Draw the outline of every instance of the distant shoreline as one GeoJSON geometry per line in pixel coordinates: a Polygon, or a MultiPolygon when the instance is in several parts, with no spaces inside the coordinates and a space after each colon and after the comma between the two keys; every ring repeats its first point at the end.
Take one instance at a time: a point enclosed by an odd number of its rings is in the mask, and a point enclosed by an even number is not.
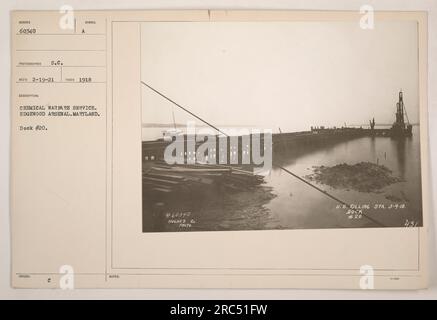
{"type": "MultiPolygon", "coordinates": [[[[178,123],[174,124],[170,123],[165,124],[153,123],[143,123],[141,128],[175,128],[173,127],[180,128],[186,128],[187,125],[185,124],[178,123]]],[[[259,126],[249,125],[217,125],[217,127],[225,128],[228,127],[242,127],[259,128],[259,126]]],[[[347,126],[348,127],[352,127],[369,126],[369,124],[352,124],[347,126]]],[[[392,126],[392,122],[391,124],[376,124],[377,127],[383,126],[387,127],[392,126]]],[[[197,127],[207,127],[207,125],[202,124],[198,125],[196,124],[197,127]]],[[[411,125],[415,126],[419,126],[419,123],[411,123],[411,125]]]]}

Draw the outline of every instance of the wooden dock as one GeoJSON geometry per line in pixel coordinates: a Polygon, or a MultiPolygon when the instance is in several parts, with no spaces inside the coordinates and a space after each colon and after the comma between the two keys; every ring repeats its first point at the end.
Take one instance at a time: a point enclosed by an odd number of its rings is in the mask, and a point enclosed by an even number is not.
{"type": "Polygon", "coordinates": [[[213,188],[234,191],[248,190],[264,182],[264,178],[240,166],[232,166],[205,164],[183,165],[169,165],[162,161],[155,161],[143,163],[143,192],[163,194],[169,194],[173,192],[183,193],[200,191],[213,188]]]}

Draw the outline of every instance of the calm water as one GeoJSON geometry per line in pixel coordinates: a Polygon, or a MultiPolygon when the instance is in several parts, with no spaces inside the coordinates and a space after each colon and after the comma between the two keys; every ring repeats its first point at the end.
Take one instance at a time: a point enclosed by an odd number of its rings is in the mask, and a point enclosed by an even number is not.
{"type": "MultiPolygon", "coordinates": [[[[371,193],[341,190],[336,190],[325,185],[317,185],[347,203],[359,205],[370,205],[371,209],[362,212],[387,227],[403,227],[407,221],[411,224],[422,225],[421,192],[420,161],[419,126],[414,126],[413,131],[413,137],[399,140],[383,137],[366,137],[340,143],[304,153],[298,157],[288,157],[276,158],[284,167],[302,177],[312,173],[312,166],[331,166],[341,163],[353,164],[363,161],[378,163],[387,167],[393,171],[393,175],[402,178],[403,182],[395,183],[376,192],[371,193]],[[395,204],[404,204],[405,208],[396,208],[395,204]]],[[[274,219],[279,222],[277,226],[288,229],[304,228],[374,227],[378,225],[364,216],[347,215],[344,209],[336,208],[337,202],[318,191],[300,181],[278,168],[274,168],[271,173],[266,179],[268,185],[272,187],[277,196],[265,205],[274,219]]]]}

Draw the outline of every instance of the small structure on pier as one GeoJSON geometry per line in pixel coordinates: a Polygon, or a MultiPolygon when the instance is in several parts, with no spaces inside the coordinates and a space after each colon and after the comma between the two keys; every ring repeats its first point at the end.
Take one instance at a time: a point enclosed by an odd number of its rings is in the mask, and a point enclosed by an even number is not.
{"type": "Polygon", "coordinates": [[[371,130],[374,130],[375,126],[375,119],[373,118],[370,122],[369,120],[371,130]]]}
{"type": "Polygon", "coordinates": [[[412,126],[409,122],[408,116],[406,110],[403,99],[403,93],[400,89],[398,97],[398,102],[396,103],[396,107],[395,120],[391,128],[375,129],[375,121],[374,117],[370,122],[369,120],[370,126],[370,131],[372,136],[384,136],[396,138],[399,137],[412,137],[412,126]]]}

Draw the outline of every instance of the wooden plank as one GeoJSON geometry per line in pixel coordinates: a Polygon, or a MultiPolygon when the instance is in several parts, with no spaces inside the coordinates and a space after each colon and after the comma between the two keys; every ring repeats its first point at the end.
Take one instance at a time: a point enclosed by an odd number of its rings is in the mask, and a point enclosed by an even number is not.
{"type": "Polygon", "coordinates": [[[159,171],[176,172],[194,173],[211,172],[224,172],[222,173],[230,172],[230,169],[216,169],[202,168],[196,169],[192,168],[174,167],[170,168],[172,169],[158,168],[154,168],[154,169],[159,171]]]}
{"type": "Polygon", "coordinates": [[[174,185],[177,185],[181,182],[176,181],[161,179],[145,176],[144,175],[143,180],[149,181],[153,181],[159,183],[174,185]]]}

